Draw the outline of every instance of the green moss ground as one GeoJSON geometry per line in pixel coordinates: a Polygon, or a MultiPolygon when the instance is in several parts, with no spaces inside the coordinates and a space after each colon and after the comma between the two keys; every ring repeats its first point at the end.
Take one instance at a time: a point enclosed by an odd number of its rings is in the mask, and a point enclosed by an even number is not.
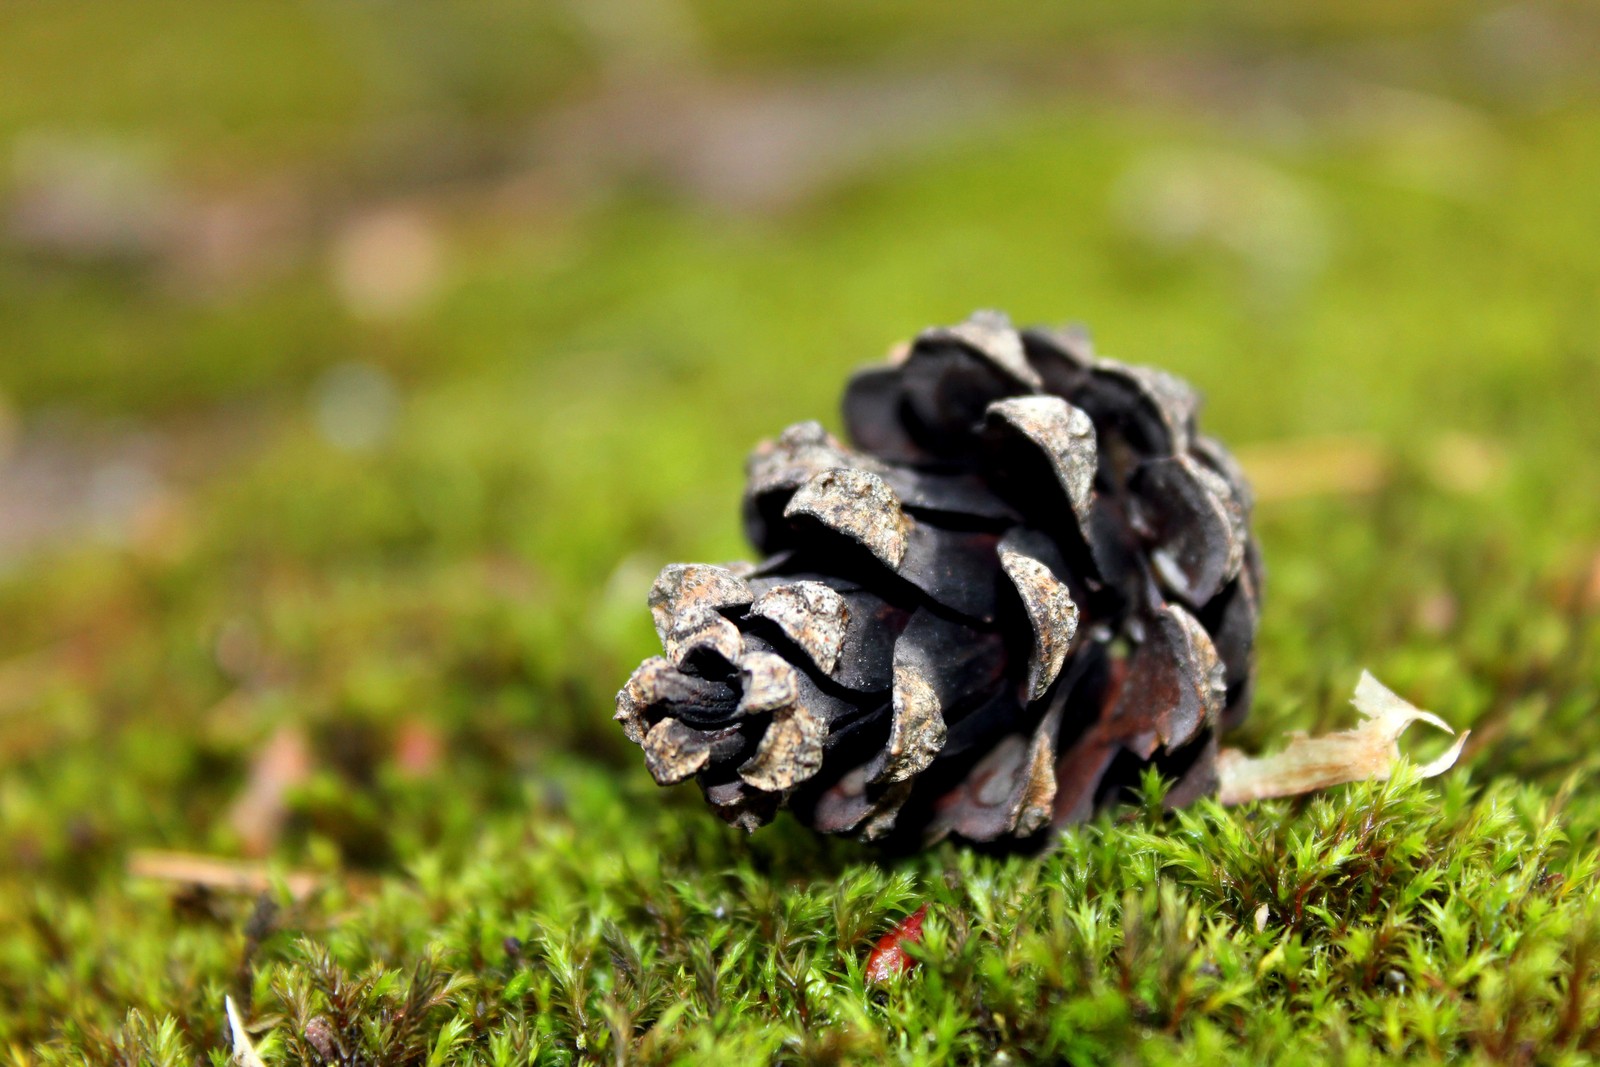
{"type": "MultiPolygon", "coordinates": [[[[725,105],[783,86],[807,107],[828,78],[866,94],[987,71],[987,110],[865,151],[784,199],[734,211],[663,163],[608,164],[574,178],[537,156],[537,122],[605,90],[608,65],[637,47],[567,6],[162,5],[154,10],[68,0],[0,11],[0,150],[68,135],[138,159],[182,202],[284,189],[310,205],[279,252],[213,285],[178,241],[113,254],[0,235],[0,456],[93,441],[110,456],[156,434],[162,490],[118,522],[71,518],[0,556],[0,1058],[11,1064],[227,1062],[226,994],[238,1001],[267,1063],[1167,1063],[1451,1061],[1582,1064],[1600,1061],[1600,246],[1600,119],[1592,61],[1600,33],[1587,6],[1297,5],[1196,15],[1164,3],[1045,16],[1032,6],[814,4],[759,18],[743,3],[658,4],[697,29],[692,57],[654,78],[702,82],[725,105]],[[1260,457],[1304,438],[1354,438],[1389,470],[1375,487],[1264,502],[1257,517],[1270,571],[1256,712],[1235,742],[1256,749],[1291,729],[1340,728],[1360,668],[1476,734],[1461,767],[1439,780],[1344,787],[1312,800],[1159,815],[1155,804],[1071,833],[1043,860],[948,848],[896,861],[780,823],[749,838],[717,823],[690,789],[658,791],[609,719],[612,693],[654,642],[642,597],[662,562],[740,556],[736,503],[745,449],[793,420],[832,415],[842,376],[904,335],[983,306],[1092,324],[1104,352],[1182,372],[1207,392],[1207,426],[1260,457]],[[156,849],[228,858],[249,850],[230,812],[270,739],[298,723],[312,753],[265,868],[317,875],[311,895],[203,892],[129,874],[130,859],[156,849]],[[380,320],[355,314],[329,276],[346,220],[397,202],[432,225],[444,267],[428,297],[380,320]],[[390,432],[374,448],[338,449],[314,417],[329,367],[378,367],[399,397],[390,432]],[[926,903],[921,966],[883,987],[862,981],[872,942],[926,903]]],[[[14,218],[30,194],[23,165],[0,171],[0,210],[14,218]]],[[[37,500],[0,481],[0,509],[19,514],[37,500]]]]}

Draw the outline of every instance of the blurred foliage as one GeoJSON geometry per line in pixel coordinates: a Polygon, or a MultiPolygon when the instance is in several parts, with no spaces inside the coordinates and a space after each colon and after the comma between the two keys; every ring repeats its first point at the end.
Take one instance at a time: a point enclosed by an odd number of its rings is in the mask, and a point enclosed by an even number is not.
{"type": "Polygon", "coordinates": [[[731,1],[141,4],[23,0],[0,9],[0,857],[0,1059],[17,1064],[227,1062],[224,993],[238,1001],[268,1063],[865,1062],[1367,1062],[1391,1059],[1590,1063],[1600,1056],[1595,770],[1600,768],[1600,300],[1600,20],[1591,4],[842,4],[765,8],[731,1]],[[653,644],[643,593],[663,562],[740,556],[736,503],[744,451],[791,421],[832,414],[843,375],[917,329],[982,307],[1091,324],[1110,355],[1169,366],[1206,390],[1208,428],[1260,455],[1286,439],[1352,438],[1379,451],[1389,474],[1372,491],[1264,501],[1258,519],[1270,569],[1257,710],[1236,743],[1343,725],[1359,667],[1476,734],[1462,769],[1437,783],[1353,787],[1310,802],[1098,822],[1042,860],[941,849],[895,861],[780,825],[747,839],[719,825],[689,790],[658,791],[608,720],[613,690],[653,644]],[[277,875],[313,874],[315,893],[232,894],[130,876],[129,863],[153,848],[257,859],[277,875]],[[921,967],[883,989],[864,986],[861,967],[876,936],[928,903],[921,967]]]}

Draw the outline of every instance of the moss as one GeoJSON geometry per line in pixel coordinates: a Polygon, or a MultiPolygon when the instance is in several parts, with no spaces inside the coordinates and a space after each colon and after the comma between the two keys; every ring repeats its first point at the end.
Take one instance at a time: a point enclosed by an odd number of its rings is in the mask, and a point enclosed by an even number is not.
{"type": "Polygon", "coordinates": [[[423,847],[405,861],[407,873],[359,887],[331,874],[327,890],[299,905],[278,891],[279,917],[244,947],[249,901],[209,900],[202,916],[157,892],[124,891],[116,903],[36,899],[30,929],[12,940],[7,994],[21,1007],[10,1040],[44,1039],[25,1020],[49,1020],[38,1062],[186,1062],[225,1050],[220,997],[233,994],[285,1063],[576,1062],[591,1058],[685,1063],[702,1054],[788,1061],[990,1062],[997,1053],[1080,1062],[1217,1061],[1244,1054],[1320,1063],[1331,1046],[1356,1057],[1528,1059],[1595,1054],[1600,1018],[1597,812],[1572,807],[1574,792],[1454,780],[1435,792],[1404,775],[1309,801],[1228,811],[1207,803],[1172,817],[1136,815],[1076,831],[1044,860],[942,850],[887,866],[837,849],[819,857],[802,829],[787,823],[752,841],[708,827],[698,810],[647,810],[592,769],[558,776],[561,799],[490,820],[454,863],[423,847]],[[916,970],[877,988],[863,983],[865,952],[877,935],[923,904],[929,907],[916,970]],[[51,975],[23,988],[19,974],[51,975]]]}
{"type": "MultiPolygon", "coordinates": [[[[1332,20],[1312,4],[1202,25],[1156,4],[1147,26],[1095,7],[1069,19],[890,5],[841,42],[818,14],[761,17],[705,2],[700,74],[756,86],[825,63],[864,83],[947,66],[957,39],[1019,82],[989,113],[854,161],[777,209],[732,214],[669,171],[599,177],[581,197],[550,186],[506,221],[506,176],[530,125],[593,83],[609,44],[573,18],[491,4],[451,18],[280,17],[269,3],[218,16],[171,4],[161,34],[87,2],[0,15],[6,85],[42,88],[0,94],[0,136],[61,127],[111,130],[154,153],[184,196],[277,183],[325,208],[259,273],[190,293],[181,248],[128,263],[0,243],[0,450],[67,448],[64,485],[123,470],[129,441],[159,440],[163,489],[116,523],[61,505],[47,539],[0,545],[0,1056],[12,1064],[227,1062],[226,995],[238,1004],[268,1064],[699,1062],[1595,1062],[1600,1052],[1599,547],[1599,292],[1600,115],[1559,48],[1522,72],[1464,58],[1502,38],[1472,10],[1447,3],[1404,18],[1359,6],[1332,20]],[[1234,444],[1354,434],[1389,473],[1366,491],[1263,501],[1258,518],[1270,570],[1257,705],[1237,744],[1350,723],[1345,699],[1361,667],[1475,735],[1462,767],[1440,780],[1346,787],[1309,801],[1161,814],[1157,802],[1071,833],[1044,859],[943,848],[895,859],[779,824],[748,839],[716,822],[690,790],[657,790],[608,720],[612,693],[653,641],[643,593],[662,562],[737,556],[740,461],[750,443],[792,421],[832,413],[842,375],[901,335],[985,305],[1091,323],[1109,354],[1168,365],[1208,391],[1207,425],[1234,444]],[[447,255],[437,291],[393,320],[371,321],[343,303],[324,266],[346,222],[397,200],[419,204],[447,255]],[[386,434],[352,451],[318,429],[326,369],[350,359],[377,369],[399,398],[386,434]],[[130,875],[130,860],[155,848],[237,859],[264,841],[268,893],[211,891],[130,875]],[[1326,89],[1275,125],[1200,90],[1241,79],[1253,100],[1285,83],[1215,43],[1224,30],[1326,89]],[[271,739],[301,738],[307,763],[259,840],[232,813],[271,739]],[[862,977],[875,939],[926,904],[918,968],[880,987],[862,977]],[[1166,103],[1130,99],[1114,77],[1060,97],[1058,65],[1168,72],[1166,103]],[[174,40],[214,44],[215,67],[158,86],[139,75],[174,40]],[[1172,181],[1221,197],[1183,234],[1147,225],[1172,181]],[[387,139],[404,118],[427,144],[490,146],[444,176],[387,139]],[[544,66],[506,54],[518,34],[538,39],[544,66]],[[1244,187],[1271,225],[1225,210],[1244,187]],[[332,48],[358,50],[372,65],[326,63],[332,48]]],[[[55,504],[0,488],[5,515],[55,504]]],[[[1543,15],[1581,41],[1582,18],[1555,6],[1543,15]]]]}

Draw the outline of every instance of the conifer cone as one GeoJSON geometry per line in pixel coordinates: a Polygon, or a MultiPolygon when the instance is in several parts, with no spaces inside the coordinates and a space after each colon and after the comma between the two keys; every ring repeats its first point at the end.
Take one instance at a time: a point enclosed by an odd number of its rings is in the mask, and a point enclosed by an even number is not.
{"type": "Polygon", "coordinates": [[[1216,738],[1248,710],[1261,575],[1249,528],[1250,492],[1230,454],[1195,428],[1197,397],[1186,383],[1161,371],[1098,359],[1079,333],[1038,329],[1016,331],[1002,314],[981,312],[959,326],[926,330],[885,365],[860,371],[843,397],[849,449],[812,421],[759,446],[749,460],[744,512],[748,536],[765,559],[757,565],[674,564],[661,571],[648,600],[666,654],[643,662],[618,695],[616,717],[661,785],[696,779],[713,809],[734,824],[753,830],[785,807],[818,831],[879,839],[891,834],[982,841],[1030,837],[1122,800],[1151,765],[1175,782],[1167,802],[1183,804],[1215,789],[1216,738]]]}

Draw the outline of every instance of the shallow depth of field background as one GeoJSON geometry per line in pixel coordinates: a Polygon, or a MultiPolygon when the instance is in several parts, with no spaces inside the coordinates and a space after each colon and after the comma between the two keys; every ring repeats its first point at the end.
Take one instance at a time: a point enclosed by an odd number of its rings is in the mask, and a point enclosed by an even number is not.
{"type": "Polygon", "coordinates": [[[1087,323],[1103,353],[1180,372],[1206,393],[1205,426],[1243,451],[1264,490],[1258,519],[1269,571],[1257,710],[1239,743],[1350,723],[1345,698],[1361,667],[1476,733],[1465,774],[1554,785],[1600,750],[1600,8],[1580,2],[1103,5],[587,0],[426,5],[385,2],[20,3],[0,7],[0,1047],[112,1034],[131,1005],[157,1015],[223,988],[245,914],[212,900],[206,918],[174,920],[170,886],[129,876],[129,861],[157,848],[389,884],[470,852],[484,826],[563,818],[562,781],[617,793],[635,813],[665,804],[709,840],[724,835],[687,788],[659,794],[609,719],[612,693],[653,643],[643,595],[662,563],[743,555],[736,513],[745,451],[794,420],[834,416],[843,376],[922,327],[998,306],[1018,320],[1087,323]],[[171,960],[124,931],[167,927],[171,960]]]}

